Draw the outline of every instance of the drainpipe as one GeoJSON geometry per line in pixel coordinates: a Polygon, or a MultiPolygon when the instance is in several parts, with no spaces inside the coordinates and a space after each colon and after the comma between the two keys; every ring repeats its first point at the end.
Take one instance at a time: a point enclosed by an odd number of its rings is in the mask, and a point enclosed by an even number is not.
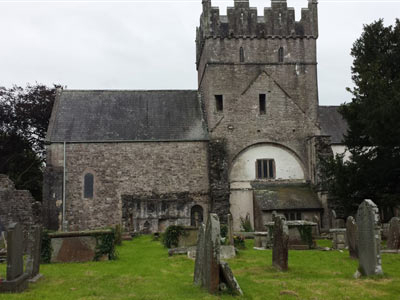
{"type": "Polygon", "coordinates": [[[66,143],[64,140],[63,155],[63,192],[62,207],[63,205],[62,212],[62,231],[66,231],[66,217],[65,219],[66,209],[65,205],[66,201],[66,189],[65,191],[66,185],[66,143]]]}

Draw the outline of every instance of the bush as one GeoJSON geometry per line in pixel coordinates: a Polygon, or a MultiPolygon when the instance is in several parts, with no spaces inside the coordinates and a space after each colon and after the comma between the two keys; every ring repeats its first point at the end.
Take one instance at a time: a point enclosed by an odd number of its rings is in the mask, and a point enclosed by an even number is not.
{"type": "Polygon", "coordinates": [[[115,245],[121,245],[122,243],[122,226],[119,224],[118,223],[115,227],[115,245]]]}
{"type": "Polygon", "coordinates": [[[183,226],[179,225],[172,225],[167,228],[165,232],[162,236],[162,242],[165,247],[169,248],[178,247],[179,238],[180,236],[185,234],[185,231],[183,226]]]}
{"type": "Polygon", "coordinates": [[[220,228],[220,232],[221,238],[225,238],[227,237],[228,229],[227,225],[223,224],[222,224],[220,228]]]}
{"type": "Polygon", "coordinates": [[[51,244],[51,239],[49,235],[50,232],[47,230],[43,230],[42,234],[41,245],[41,263],[46,264],[51,262],[52,251],[53,251],[51,244]]]}
{"type": "Polygon", "coordinates": [[[241,217],[240,216],[241,227],[242,231],[247,232],[252,232],[254,231],[252,227],[250,219],[250,215],[248,213],[245,218],[241,217]]]}
{"type": "Polygon", "coordinates": [[[115,250],[116,236],[116,232],[114,228],[112,228],[110,233],[104,234],[99,234],[95,235],[97,244],[96,246],[96,250],[95,254],[94,261],[96,261],[100,260],[103,256],[107,255],[107,256],[109,260],[113,260],[117,259],[117,254],[115,250]]]}

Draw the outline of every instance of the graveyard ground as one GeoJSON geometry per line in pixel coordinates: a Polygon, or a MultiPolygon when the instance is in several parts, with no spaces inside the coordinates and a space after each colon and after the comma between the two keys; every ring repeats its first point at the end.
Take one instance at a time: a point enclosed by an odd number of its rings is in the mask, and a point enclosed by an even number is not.
{"type": "MultiPolygon", "coordinates": [[[[194,262],[183,256],[168,257],[167,250],[149,236],[143,236],[118,246],[119,259],[114,261],[67,264],[41,265],[41,272],[45,277],[35,284],[30,284],[29,290],[21,294],[0,294],[0,299],[57,299],[177,299],[238,299],[227,295],[210,295],[192,284],[193,276],[194,262]]],[[[289,272],[278,272],[271,267],[271,250],[259,251],[252,249],[253,241],[247,240],[247,250],[244,250],[235,258],[228,261],[244,293],[243,299],[396,299],[400,299],[400,256],[393,254],[383,254],[383,269],[386,276],[375,278],[354,280],[352,276],[357,267],[357,262],[348,258],[348,251],[289,251],[289,272]]],[[[0,275],[5,276],[5,264],[0,264],[0,275]]],[[[329,246],[329,241],[320,241],[320,246],[329,246]]]]}

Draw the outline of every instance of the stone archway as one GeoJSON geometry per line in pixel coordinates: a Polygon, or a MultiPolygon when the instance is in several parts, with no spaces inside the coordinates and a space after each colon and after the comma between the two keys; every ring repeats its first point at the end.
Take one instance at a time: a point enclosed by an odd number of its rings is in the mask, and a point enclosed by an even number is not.
{"type": "Polygon", "coordinates": [[[203,223],[203,208],[199,205],[194,205],[191,209],[191,226],[198,227],[203,223]]]}

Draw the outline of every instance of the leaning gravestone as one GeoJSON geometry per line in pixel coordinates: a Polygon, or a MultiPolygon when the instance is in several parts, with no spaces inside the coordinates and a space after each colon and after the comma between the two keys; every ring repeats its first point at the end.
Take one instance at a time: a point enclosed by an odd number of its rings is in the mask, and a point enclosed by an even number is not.
{"type": "Polygon", "coordinates": [[[23,255],[23,251],[24,243],[23,234],[21,226],[17,223],[13,223],[8,227],[7,236],[7,271],[6,280],[0,282],[0,292],[21,292],[27,288],[28,284],[27,280],[29,276],[24,272],[23,255]]]}
{"type": "Polygon", "coordinates": [[[397,250],[400,249],[400,220],[398,217],[394,217],[390,220],[389,225],[389,227],[387,245],[387,249],[393,250],[397,250]]]}
{"type": "Polygon", "coordinates": [[[227,263],[220,262],[220,225],[218,217],[216,214],[210,214],[207,220],[207,224],[205,228],[202,224],[199,229],[194,275],[194,284],[199,285],[207,289],[211,293],[215,293],[222,289],[222,286],[228,286],[234,293],[243,294],[227,263]]]}
{"type": "Polygon", "coordinates": [[[38,280],[41,276],[39,273],[40,265],[41,241],[42,230],[41,226],[35,226],[32,233],[31,240],[31,246],[29,252],[26,269],[30,279],[30,281],[34,282],[38,280]]]}
{"type": "Polygon", "coordinates": [[[378,208],[373,201],[367,199],[362,202],[359,207],[357,212],[358,238],[358,249],[359,267],[354,276],[358,279],[361,275],[366,276],[383,274],[381,263],[380,246],[380,230],[379,213],[378,208]]]}
{"type": "Polygon", "coordinates": [[[273,241],[273,245],[272,262],[273,266],[280,270],[284,271],[288,269],[288,257],[289,235],[289,230],[284,218],[278,215],[274,218],[273,241]]]}
{"type": "Polygon", "coordinates": [[[350,215],[347,219],[346,224],[346,235],[348,248],[350,257],[354,259],[358,259],[358,232],[357,225],[354,218],[350,215]]]}

